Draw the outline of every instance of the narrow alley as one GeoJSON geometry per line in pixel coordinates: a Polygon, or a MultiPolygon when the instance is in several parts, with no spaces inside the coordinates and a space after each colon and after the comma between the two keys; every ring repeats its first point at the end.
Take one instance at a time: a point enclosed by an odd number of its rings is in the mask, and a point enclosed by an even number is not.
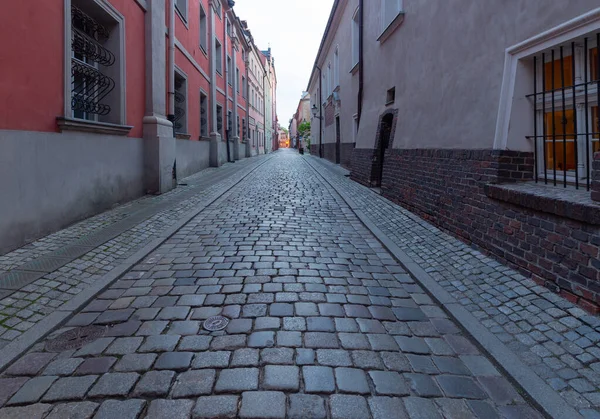
{"type": "Polygon", "coordinates": [[[224,194],[190,220],[95,298],[5,370],[0,381],[0,417],[54,418],[77,417],[124,418],[332,418],[541,417],[475,344],[367,229],[340,195],[328,184],[322,181],[312,161],[288,149],[254,162],[255,171],[234,186],[222,184],[224,194]]]}

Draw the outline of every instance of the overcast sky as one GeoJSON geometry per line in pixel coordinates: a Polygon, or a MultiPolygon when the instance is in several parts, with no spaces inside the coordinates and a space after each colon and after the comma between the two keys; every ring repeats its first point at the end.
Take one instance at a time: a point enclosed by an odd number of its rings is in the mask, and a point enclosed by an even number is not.
{"type": "Polygon", "coordinates": [[[234,9],[238,17],[242,20],[247,20],[256,45],[262,50],[266,50],[270,44],[275,61],[278,84],[277,89],[277,110],[279,122],[283,127],[287,128],[291,118],[296,110],[302,91],[306,89],[308,81],[333,2],[333,0],[236,0],[234,9]]]}

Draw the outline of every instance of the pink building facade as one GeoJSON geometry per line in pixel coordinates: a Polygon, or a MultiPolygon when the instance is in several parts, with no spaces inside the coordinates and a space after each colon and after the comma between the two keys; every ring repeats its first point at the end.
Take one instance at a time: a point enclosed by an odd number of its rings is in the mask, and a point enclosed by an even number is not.
{"type": "Polygon", "coordinates": [[[3,199],[0,208],[0,253],[9,250],[89,216],[147,193],[164,193],[177,186],[177,180],[209,167],[252,156],[247,144],[250,140],[247,62],[250,50],[257,48],[247,41],[247,31],[233,10],[233,0],[61,0],[54,2],[19,2],[0,15],[0,31],[21,41],[5,43],[0,70],[0,95],[3,99],[0,116],[0,173],[8,180],[0,188],[3,199]],[[22,16],[27,16],[27,25],[23,25],[22,16]]]}

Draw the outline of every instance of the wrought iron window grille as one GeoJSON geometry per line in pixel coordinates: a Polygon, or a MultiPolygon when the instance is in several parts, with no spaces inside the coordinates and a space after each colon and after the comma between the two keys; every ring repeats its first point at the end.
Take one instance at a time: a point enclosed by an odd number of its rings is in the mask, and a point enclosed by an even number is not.
{"type": "Polygon", "coordinates": [[[184,129],[182,120],[186,114],[184,104],[185,106],[185,95],[177,91],[177,87],[174,95],[175,101],[175,114],[174,123],[175,131],[181,134],[183,127],[184,129]]]}
{"type": "Polygon", "coordinates": [[[103,116],[109,114],[111,110],[110,105],[101,102],[115,87],[115,81],[101,71],[99,67],[109,67],[115,64],[116,58],[114,54],[102,45],[109,39],[110,33],[106,28],[76,6],[71,6],[72,28],[72,41],[71,78],[72,82],[71,91],[71,108],[76,114],[80,112],[84,119],[90,119],[88,115],[98,115],[103,116]]]}
{"type": "Polygon", "coordinates": [[[556,186],[562,183],[563,188],[572,183],[578,190],[584,178],[586,189],[590,190],[591,177],[590,172],[593,152],[600,151],[600,105],[599,101],[600,83],[600,33],[546,51],[533,57],[533,93],[526,96],[533,104],[534,117],[533,126],[534,134],[525,138],[534,140],[535,172],[535,181],[540,182],[540,176],[546,184],[550,183],[556,186]]]}

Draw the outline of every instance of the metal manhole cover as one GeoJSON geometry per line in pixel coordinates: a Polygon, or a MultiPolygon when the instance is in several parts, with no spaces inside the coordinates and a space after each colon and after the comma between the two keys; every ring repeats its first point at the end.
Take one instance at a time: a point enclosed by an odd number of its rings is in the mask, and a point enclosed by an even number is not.
{"type": "Polygon", "coordinates": [[[83,327],[75,328],[61,334],[55,338],[46,342],[45,349],[50,352],[60,352],[66,350],[79,349],[85,345],[103,336],[106,332],[106,326],[87,326],[83,327]]]}
{"type": "Polygon", "coordinates": [[[218,331],[222,330],[226,328],[230,320],[223,316],[214,316],[205,320],[203,324],[204,329],[210,331],[218,331]]]}

